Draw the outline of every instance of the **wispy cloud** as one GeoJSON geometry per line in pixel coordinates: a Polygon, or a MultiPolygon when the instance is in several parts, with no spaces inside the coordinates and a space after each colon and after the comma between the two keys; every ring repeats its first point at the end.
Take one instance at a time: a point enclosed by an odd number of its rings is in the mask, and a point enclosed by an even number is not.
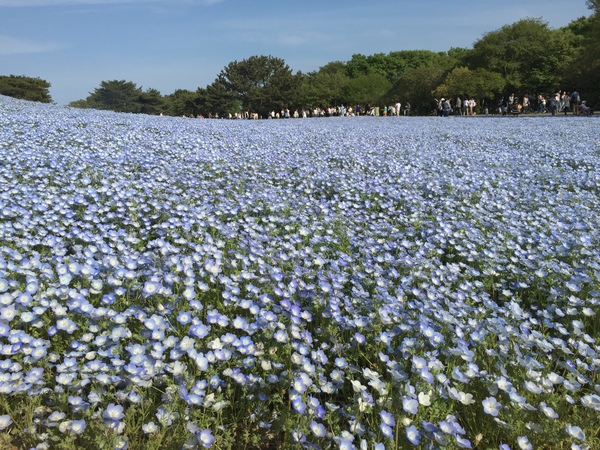
{"type": "Polygon", "coordinates": [[[7,36],[0,35],[0,55],[6,56],[11,55],[52,52],[64,48],[64,45],[50,42],[39,42],[7,36]]]}
{"type": "MultiPolygon", "coordinates": [[[[130,4],[134,3],[141,4],[150,4],[161,3],[172,4],[173,0],[0,0],[0,7],[23,7],[46,6],[73,5],[88,5],[111,4],[130,4]]],[[[225,0],[180,0],[181,2],[189,4],[206,5],[210,5],[218,3],[225,0]]]]}

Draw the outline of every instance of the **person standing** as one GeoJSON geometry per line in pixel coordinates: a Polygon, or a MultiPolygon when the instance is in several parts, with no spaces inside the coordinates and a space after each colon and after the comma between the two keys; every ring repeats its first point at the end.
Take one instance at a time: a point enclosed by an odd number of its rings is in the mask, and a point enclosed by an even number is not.
{"type": "Polygon", "coordinates": [[[401,103],[399,101],[395,104],[395,108],[396,116],[400,116],[401,107],[401,103]]]}
{"type": "Polygon", "coordinates": [[[455,101],[455,115],[461,116],[462,114],[462,101],[460,97],[457,97],[455,101]]]}
{"type": "Polygon", "coordinates": [[[554,117],[559,110],[560,104],[560,93],[558,92],[553,95],[551,103],[551,113],[554,117]]]}
{"type": "Polygon", "coordinates": [[[442,107],[443,111],[443,115],[444,117],[448,117],[452,109],[451,104],[449,99],[442,99],[443,103],[442,107]]]}
{"type": "Polygon", "coordinates": [[[579,115],[580,97],[580,95],[577,90],[575,90],[571,93],[570,100],[570,105],[574,115],[579,115]]]}
{"type": "Polygon", "coordinates": [[[563,107],[564,115],[567,115],[567,110],[570,109],[570,95],[565,91],[563,91],[561,98],[561,102],[563,107]]]}
{"type": "Polygon", "coordinates": [[[529,113],[530,109],[530,101],[529,94],[525,94],[523,98],[522,106],[523,108],[523,112],[525,113],[529,113]]]}
{"type": "Polygon", "coordinates": [[[468,107],[469,105],[469,115],[473,116],[475,114],[474,112],[476,104],[475,100],[472,96],[469,100],[468,107]]]}

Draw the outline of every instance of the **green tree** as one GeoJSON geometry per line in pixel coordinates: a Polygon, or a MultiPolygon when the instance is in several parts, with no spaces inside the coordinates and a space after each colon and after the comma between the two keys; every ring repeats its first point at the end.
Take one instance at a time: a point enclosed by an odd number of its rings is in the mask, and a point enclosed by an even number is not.
{"type": "Polygon", "coordinates": [[[430,114],[434,108],[434,100],[431,92],[443,81],[446,71],[442,66],[423,66],[417,68],[411,69],[404,73],[400,79],[395,83],[385,96],[390,99],[399,100],[404,106],[408,101],[411,105],[411,113],[425,115],[430,114]]]}
{"type": "Polygon", "coordinates": [[[344,103],[351,105],[373,105],[385,100],[385,95],[392,85],[382,74],[370,74],[361,76],[349,80],[343,89],[344,103]]]}
{"type": "Polygon", "coordinates": [[[159,91],[151,88],[141,93],[139,97],[140,108],[140,112],[145,114],[156,115],[164,111],[165,107],[165,101],[163,97],[159,91]]]}
{"type": "Polygon", "coordinates": [[[539,19],[527,18],[488,33],[475,43],[467,59],[470,69],[480,68],[501,74],[505,81],[508,90],[525,92],[554,91],[560,86],[562,70],[571,60],[572,49],[567,38],[567,34],[560,30],[551,30],[546,23],[539,19]]]}
{"type": "MultiPolygon", "coordinates": [[[[578,91],[584,100],[596,110],[600,109],[600,14],[599,7],[595,5],[595,11],[599,11],[591,16],[590,21],[589,29],[583,38],[581,46],[578,50],[573,62],[565,69],[565,76],[569,82],[569,89],[578,91]]],[[[599,1],[594,4],[598,5],[599,1]]]]}
{"type": "Polygon", "coordinates": [[[465,67],[457,67],[450,72],[445,78],[443,83],[434,90],[433,95],[438,98],[445,97],[453,97],[466,95],[474,98],[478,100],[478,105],[482,105],[491,104],[493,100],[501,95],[505,86],[505,81],[500,74],[489,71],[485,69],[479,68],[473,71],[465,67]]]}
{"type": "Polygon", "coordinates": [[[224,117],[228,116],[228,114],[234,114],[242,111],[242,106],[240,100],[236,94],[228,89],[221,83],[218,80],[207,86],[203,93],[201,103],[205,115],[209,117],[213,116],[224,117]]]}
{"type": "Polygon", "coordinates": [[[391,52],[386,55],[382,53],[378,53],[370,56],[366,56],[361,54],[353,54],[351,60],[346,63],[346,73],[351,78],[356,78],[360,76],[376,74],[384,76],[390,83],[394,83],[408,70],[420,67],[440,66],[446,68],[450,68],[457,62],[457,58],[463,56],[463,52],[458,49],[452,49],[452,52],[447,53],[424,50],[407,50],[391,52]]]}
{"type": "Polygon", "coordinates": [[[194,115],[198,114],[198,109],[197,100],[198,96],[195,92],[183,89],[178,89],[166,97],[166,108],[169,114],[169,115],[178,116],[194,114],[194,115]]]}
{"type": "Polygon", "coordinates": [[[90,108],[90,107],[88,103],[85,99],[78,99],[80,100],[73,101],[68,104],[69,107],[77,108],[81,109],[85,109],[90,108]]]}
{"type": "Polygon", "coordinates": [[[232,95],[233,100],[237,101],[241,110],[256,112],[265,117],[270,110],[280,110],[297,102],[297,94],[302,78],[294,75],[283,59],[270,56],[253,56],[245,60],[232,62],[222,70],[214,84],[218,84],[228,93],[232,95]]]}
{"type": "Polygon", "coordinates": [[[343,91],[349,80],[345,72],[345,63],[337,61],[328,63],[317,71],[302,75],[302,82],[300,90],[299,101],[300,106],[317,107],[337,106],[343,102],[343,91]]]}
{"type": "Polygon", "coordinates": [[[49,93],[50,83],[39,78],[35,78],[23,76],[8,75],[10,76],[0,76],[0,94],[3,95],[21,99],[46,103],[53,102],[49,93]]]}
{"type": "Polygon", "coordinates": [[[142,94],[142,90],[135,83],[122,80],[114,80],[110,81],[102,81],[99,87],[85,99],[92,108],[122,112],[129,112],[138,113],[141,109],[140,98],[142,94]]]}

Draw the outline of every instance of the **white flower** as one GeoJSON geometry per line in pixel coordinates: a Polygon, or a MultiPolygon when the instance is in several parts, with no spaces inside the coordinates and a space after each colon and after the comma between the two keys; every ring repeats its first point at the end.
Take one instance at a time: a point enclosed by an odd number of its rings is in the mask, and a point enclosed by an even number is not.
{"type": "Polygon", "coordinates": [[[418,398],[419,404],[421,404],[423,406],[430,406],[431,404],[431,399],[430,395],[423,392],[421,392],[418,394],[418,398]]]}

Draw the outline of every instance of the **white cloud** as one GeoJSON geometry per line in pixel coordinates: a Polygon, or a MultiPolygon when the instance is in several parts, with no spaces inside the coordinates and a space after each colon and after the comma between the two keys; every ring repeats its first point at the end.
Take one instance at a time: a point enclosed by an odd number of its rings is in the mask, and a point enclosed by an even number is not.
{"type": "MultiPolygon", "coordinates": [[[[110,4],[129,4],[136,3],[140,4],[147,3],[164,3],[171,4],[173,1],[165,0],[0,0],[0,7],[21,7],[44,6],[75,5],[87,5],[110,4]]],[[[204,5],[210,5],[218,3],[224,0],[181,0],[186,3],[204,5]]]]}
{"type": "Polygon", "coordinates": [[[56,43],[48,42],[40,42],[0,35],[0,55],[4,56],[21,54],[42,53],[50,52],[62,49],[64,46],[56,43]]]}

